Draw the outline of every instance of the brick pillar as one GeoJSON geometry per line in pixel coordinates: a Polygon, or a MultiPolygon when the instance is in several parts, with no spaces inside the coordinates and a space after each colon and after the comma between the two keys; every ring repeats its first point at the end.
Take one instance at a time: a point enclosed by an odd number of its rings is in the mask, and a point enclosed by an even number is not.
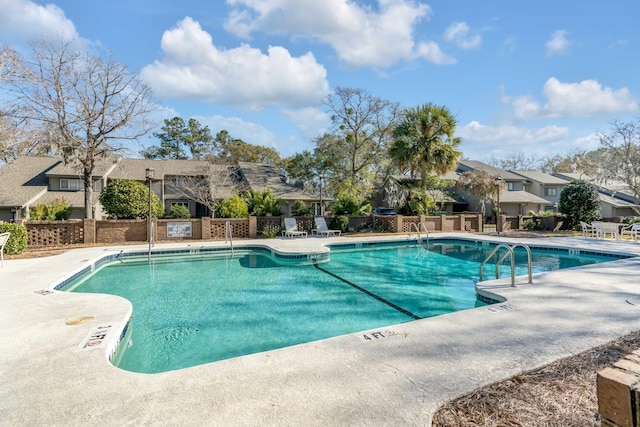
{"type": "Polygon", "coordinates": [[[598,409],[602,419],[602,425],[612,427],[630,427],[637,426],[640,419],[640,351],[636,351],[615,363],[613,367],[608,367],[597,373],[597,387],[598,409]]]}
{"type": "Polygon", "coordinates": [[[465,231],[469,231],[465,229],[466,218],[464,214],[459,214],[460,222],[460,231],[464,232],[465,231]]]}
{"type": "Polygon", "coordinates": [[[446,218],[446,215],[440,215],[440,221],[441,227],[440,225],[441,231],[446,232],[451,231],[453,231],[449,229],[446,218]]]}
{"type": "Polygon", "coordinates": [[[249,222],[249,238],[257,238],[257,216],[249,216],[248,220],[249,222]]]}
{"type": "Polygon", "coordinates": [[[92,244],[96,243],[96,219],[83,219],[83,232],[84,244],[92,244]]]}
{"type": "Polygon", "coordinates": [[[204,240],[210,240],[211,238],[211,218],[209,217],[203,217],[199,220],[201,220],[201,239],[204,240]]]}
{"type": "Polygon", "coordinates": [[[393,221],[392,222],[393,226],[393,230],[390,230],[395,233],[399,233],[402,232],[403,219],[403,215],[396,215],[393,221]]]}

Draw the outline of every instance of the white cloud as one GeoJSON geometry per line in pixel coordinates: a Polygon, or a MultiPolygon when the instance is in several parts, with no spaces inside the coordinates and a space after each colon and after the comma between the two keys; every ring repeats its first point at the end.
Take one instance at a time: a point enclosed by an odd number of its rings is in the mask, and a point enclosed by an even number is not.
{"type": "Polygon", "coordinates": [[[530,96],[513,97],[503,96],[503,102],[512,105],[514,112],[514,117],[518,120],[526,120],[538,118],[586,118],[613,113],[623,113],[634,112],[638,110],[638,102],[626,87],[616,90],[603,86],[595,80],[586,80],[576,83],[564,83],[553,77],[547,80],[542,91],[547,103],[543,106],[530,96]]]}
{"type": "Polygon", "coordinates": [[[212,116],[195,116],[194,118],[203,126],[208,126],[214,137],[216,133],[222,130],[227,130],[232,137],[240,139],[251,144],[269,147],[276,147],[277,137],[270,131],[261,125],[235,117],[226,117],[218,115],[212,116]]]}
{"type": "Polygon", "coordinates": [[[500,53],[503,55],[507,55],[512,53],[516,51],[518,44],[516,37],[512,36],[507,36],[503,41],[502,45],[500,49],[500,53]]]}
{"type": "Polygon", "coordinates": [[[465,156],[476,159],[494,156],[499,158],[516,152],[530,155],[543,156],[549,154],[555,154],[562,150],[548,152],[549,147],[554,144],[565,143],[570,133],[568,128],[551,125],[540,128],[529,129],[512,125],[494,126],[483,125],[477,121],[472,121],[457,131],[455,135],[463,138],[462,149],[465,156]]]}
{"type": "Polygon", "coordinates": [[[621,46],[627,46],[629,43],[630,42],[626,39],[618,39],[609,45],[610,50],[611,49],[614,49],[621,46]]]}
{"type": "Polygon", "coordinates": [[[563,54],[567,53],[571,44],[571,43],[567,38],[568,33],[564,30],[556,30],[551,36],[551,37],[545,44],[547,55],[548,56],[563,54]]]}
{"type": "Polygon", "coordinates": [[[331,46],[341,62],[351,67],[367,66],[385,68],[404,60],[411,60],[420,57],[437,64],[455,63],[455,60],[442,53],[436,43],[431,41],[415,42],[413,31],[419,20],[430,18],[431,12],[429,6],[412,0],[378,0],[378,9],[368,6],[362,6],[348,0],[327,0],[311,2],[305,2],[297,0],[227,0],[228,4],[233,8],[225,25],[226,30],[240,37],[248,37],[255,31],[311,38],[331,46]]]}
{"type": "Polygon", "coordinates": [[[638,103],[631,95],[627,87],[616,90],[603,86],[595,80],[584,80],[578,83],[563,83],[555,78],[551,78],[544,84],[543,93],[548,101],[544,108],[547,117],[589,117],[604,113],[630,112],[638,110],[638,103]]]}
{"type": "Polygon", "coordinates": [[[455,22],[446,29],[444,35],[444,39],[455,44],[460,48],[466,50],[476,49],[481,46],[482,40],[481,35],[469,35],[470,29],[467,23],[463,22],[455,22]]]}
{"type": "Polygon", "coordinates": [[[322,101],[330,91],[325,68],[316,62],[312,53],[293,58],[285,48],[277,46],[269,46],[267,54],[244,43],[236,48],[225,50],[214,45],[211,35],[203,30],[199,23],[187,17],[174,28],[163,33],[161,45],[164,55],[162,59],[144,67],[141,71],[141,77],[154,89],[154,94],[162,98],[177,98],[203,100],[216,103],[237,106],[254,111],[274,106],[297,108],[316,104],[322,101]]]}
{"type": "Polygon", "coordinates": [[[41,6],[27,0],[0,0],[0,37],[6,41],[26,42],[40,38],[52,38],[66,40],[79,40],[80,38],[73,23],[65,17],[64,10],[53,4],[41,6]]]}
{"type": "Polygon", "coordinates": [[[459,130],[457,134],[465,140],[480,142],[490,142],[499,145],[508,144],[512,146],[552,142],[567,137],[569,133],[569,129],[565,127],[560,127],[552,125],[537,129],[528,129],[512,125],[506,125],[495,127],[483,125],[477,121],[472,121],[459,130]]]}
{"type": "Polygon", "coordinates": [[[286,109],[283,111],[290,121],[296,125],[304,141],[310,141],[327,131],[331,123],[330,116],[321,109],[313,107],[307,107],[309,108],[295,109],[286,109]]]}

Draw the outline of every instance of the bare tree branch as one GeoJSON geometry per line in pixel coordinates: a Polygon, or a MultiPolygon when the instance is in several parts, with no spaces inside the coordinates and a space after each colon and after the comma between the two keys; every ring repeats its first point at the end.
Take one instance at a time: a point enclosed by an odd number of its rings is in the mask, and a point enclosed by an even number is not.
{"type": "Polygon", "coordinates": [[[140,81],[137,75],[129,73],[125,65],[114,61],[111,57],[104,59],[73,50],[72,42],[41,41],[32,45],[33,61],[30,78],[16,78],[11,82],[10,90],[15,108],[12,113],[14,118],[38,122],[55,134],[51,139],[67,162],[75,166],[83,177],[85,196],[85,217],[92,218],[92,179],[97,160],[110,154],[123,150],[125,141],[134,140],[148,133],[153,128],[147,117],[153,108],[149,101],[150,89],[140,81]]]}

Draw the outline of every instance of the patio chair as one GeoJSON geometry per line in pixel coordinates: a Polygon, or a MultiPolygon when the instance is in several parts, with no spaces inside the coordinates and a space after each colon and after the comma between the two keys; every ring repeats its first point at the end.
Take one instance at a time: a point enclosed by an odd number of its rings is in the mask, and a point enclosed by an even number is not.
{"type": "Polygon", "coordinates": [[[289,237],[290,238],[298,237],[307,238],[307,232],[298,230],[297,222],[296,222],[295,218],[289,217],[284,218],[285,226],[285,230],[282,231],[282,233],[285,238],[289,237]]]}
{"type": "Polygon", "coordinates": [[[594,231],[593,232],[595,237],[598,238],[604,238],[603,233],[603,222],[599,221],[596,221],[591,223],[591,227],[592,226],[594,231]]]}
{"type": "Polygon", "coordinates": [[[316,227],[315,229],[312,229],[312,233],[317,235],[326,237],[331,236],[336,236],[334,235],[341,236],[341,230],[329,229],[327,225],[324,217],[315,217],[314,220],[316,227]]]}
{"type": "Polygon", "coordinates": [[[638,241],[638,237],[640,233],[640,223],[635,223],[623,228],[621,231],[621,235],[630,235],[637,245],[638,241]]]}
{"type": "Polygon", "coordinates": [[[601,222],[599,228],[600,237],[603,239],[607,238],[607,235],[609,235],[618,242],[620,239],[620,223],[601,222]]]}
{"type": "Polygon", "coordinates": [[[0,256],[1,266],[4,267],[4,263],[3,254],[4,247],[8,241],[10,234],[9,232],[5,232],[0,234],[0,256]]]}
{"type": "Polygon", "coordinates": [[[585,238],[589,236],[592,237],[597,237],[597,231],[595,226],[587,223],[583,221],[580,221],[580,225],[582,229],[582,234],[585,238]]]}

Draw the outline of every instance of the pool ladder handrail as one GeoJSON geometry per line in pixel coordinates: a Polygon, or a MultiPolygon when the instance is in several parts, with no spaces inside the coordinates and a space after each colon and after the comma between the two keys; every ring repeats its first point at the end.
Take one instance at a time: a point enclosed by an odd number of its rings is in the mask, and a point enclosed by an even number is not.
{"type": "Polygon", "coordinates": [[[230,221],[226,221],[225,226],[225,244],[226,244],[228,240],[230,242],[232,257],[234,254],[233,239],[232,234],[232,230],[231,226],[230,221]]]}
{"type": "Polygon", "coordinates": [[[483,282],[483,270],[486,263],[502,248],[508,249],[506,253],[498,259],[495,266],[496,278],[497,280],[499,277],[499,267],[508,255],[511,257],[511,286],[515,286],[515,261],[514,248],[521,247],[525,249],[527,253],[528,281],[529,284],[532,284],[532,266],[531,253],[530,248],[525,244],[519,243],[514,245],[501,244],[497,245],[481,264],[479,274],[479,280],[483,282]]]}
{"type": "Polygon", "coordinates": [[[427,228],[425,224],[422,222],[417,223],[411,222],[410,229],[410,233],[414,227],[418,235],[417,243],[420,244],[421,239],[421,235],[420,228],[423,228],[426,235],[427,241],[427,247],[429,243],[429,233],[427,228]]]}

